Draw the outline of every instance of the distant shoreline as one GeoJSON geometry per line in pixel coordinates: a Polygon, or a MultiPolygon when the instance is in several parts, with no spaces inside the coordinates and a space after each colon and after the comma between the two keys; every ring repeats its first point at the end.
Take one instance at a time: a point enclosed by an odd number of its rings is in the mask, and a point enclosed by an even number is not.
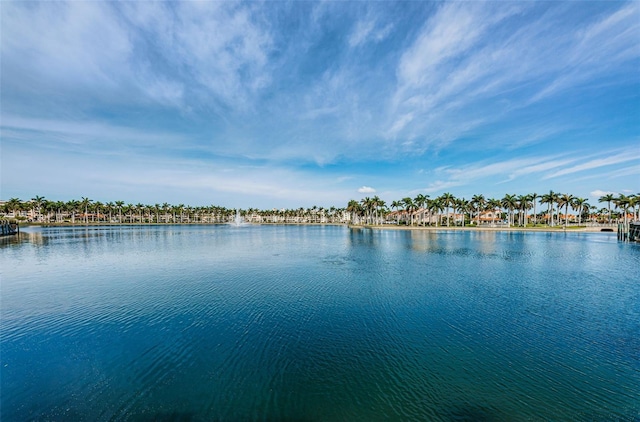
{"type": "MultiPolygon", "coordinates": [[[[451,227],[443,226],[410,226],[389,224],[381,225],[359,225],[340,223],[278,223],[263,222],[259,223],[244,223],[248,225],[280,225],[303,226],[324,226],[328,225],[337,226],[346,226],[352,229],[408,230],[437,231],[488,231],[519,232],[543,232],[612,233],[617,233],[617,226],[609,227],[569,227],[565,229],[562,227],[494,227],[459,226],[451,227]],[[613,231],[603,231],[603,229],[609,229],[613,231]]],[[[21,228],[34,227],[52,228],[59,227],[115,227],[119,226],[134,227],[163,226],[195,226],[199,225],[208,226],[216,226],[233,225],[233,223],[143,223],[83,223],[74,224],[70,223],[48,223],[44,224],[34,223],[24,223],[20,225],[21,228]]]]}
{"type": "Polygon", "coordinates": [[[483,227],[467,226],[463,227],[457,226],[453,227],[441,226],[409,226],[387,225],[349,225],[350,228],[359,229],[371,229],[394,230],[413,230],[436,231],[477,231],[532,232],[562,232],[567,233],[571,232],[584,233],[602,233],[606,234],[617,233],[617,227],[581,227],[577,228],[549,227],[531,227],[527,228],[521,227],[483,227]],[[602,229],[610,229],[613,231],[602,231],[602,229]]]}

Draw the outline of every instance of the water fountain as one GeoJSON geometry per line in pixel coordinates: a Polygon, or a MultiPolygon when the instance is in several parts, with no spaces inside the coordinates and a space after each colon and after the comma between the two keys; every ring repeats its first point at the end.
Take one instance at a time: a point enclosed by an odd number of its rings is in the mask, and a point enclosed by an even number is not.
{"type": "Polygon", "coordinates": [[[244,222],[244,221],[243,217],[240,214],[240,209],[236,210],[236,214],[233,221],[228,224],[230,224],[236,227],[247,225],[249,223],[244,222]]]}

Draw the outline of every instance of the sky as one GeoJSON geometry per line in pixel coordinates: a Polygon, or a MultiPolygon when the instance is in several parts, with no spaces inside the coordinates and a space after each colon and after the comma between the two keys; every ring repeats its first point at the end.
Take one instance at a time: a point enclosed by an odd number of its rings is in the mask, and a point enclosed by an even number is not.
{"type": "Polygon", "coordinates": [[[86,197],[102,202],[163,203],[269,209],[282,208],[346,206],[347,202],[377,195],[388,203],[420,194],[436,197],[446,192],[468,199],[477,194],[501,199],[506,194],[559,192],[587,198],[593,206],[604,193],[640,194],[640,2],[593,1],[549,2],[313,2],[309,1],[231,2],[23,2],[1,1],[0,75],[1,199],[36,197],[64,201],[86,197]]]}

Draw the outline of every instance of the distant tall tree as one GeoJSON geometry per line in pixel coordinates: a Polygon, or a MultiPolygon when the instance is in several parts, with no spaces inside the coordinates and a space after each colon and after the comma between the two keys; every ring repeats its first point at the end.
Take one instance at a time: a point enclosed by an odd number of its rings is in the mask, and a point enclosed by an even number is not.
{"type": "Polygon", "coordinates": [[[67,207],[71,214],[72,224],[75,224],[75,217],[79,207],[80,207],[80,202],[76,200],[71,200],[67,202],[67,207]]]}
{"type": "Polygon", "coordinates": [[[22,201],[18,198],[10,198],[6,205],[6,208],[11,211],[14,217],[15,218],[19,217],[20,210],[22,207],[22,201]]]}
{"type": "Polygon", "coordinates": [[[533,225],[537,224],[537,214],[536,210],[537,200],[539,197],[540,196],[536,193],[533,193],[529,195],[533,205],[533,216],[534,220],[533,225]]]}
{"type": "Polygon", "coordinates": [[[55,204],[56,215],[55,216],[55,221],[56,223],[61,222],[63,221],[63,217],[62,213],[66,208],[66,204],[62,201],[56,201],[55,204]]]}
{"type": "Polygon", "coordinates": [[[361,210],[361,206],[358,202],[354,200],[350,200],[348,204],[347,205],[346,211],[351,214],[351,220],[352,224],[359,224],[358,216],[361,210]]]}
{"type": "Polygon", "coordinates": [[[114,209],[115,205],[113,202],[107,202],[105,205],[105,209],[109,216],[108,222],[110,223],[114,222],[112,220],[112,213],[114,209]]]}
{"type": "Polygon", "coordinates": [[[554,211],[554,206],[557,196],[556,192],[551,191],[547,194],[543,194],[541,197],[540,203],[543,204],[547,203],[548,207],[548,210],[549,220],[547,224],[553,227],[554,223],[553,215],[554,211]]]}
{"type": "Polygon", "coordinates": [[[440,198],[443,204],[446,207],[446,211],[447,227],[451,226],[450,225],[450,217],[449,208],[452,204],[455,199],[455,198],[452,194],[447,192],[441,195],[440,198]]]}
{"type": "Polygon", "coordinates": [[[435,226],[438,227],[440,217],[439,213],[444,210],[444,207],[441,200],[438,197],[433,199],[428,199],[426,205],[429,211],[430,215],[429,220],[429,224],[431,224],[432,217],[435,217],[435,226]]]}
{"type": "Polygon", "coordinates": [[[401,201],[394,200],[391,204],[391,208],[394,208],[396,212],[394,215],[395,215],[396,220],[396,224],[400,223],[399,222],[399,215],[397,212],[400,207],[402,207],[402,203],[401,201]]]}
{"type": "Polygon", "coordinates": [[[118,210],[118,223],[121,224],[122,224],[122,210],[125,203],[124,201],[115,201],[115,205],[118,210]]]}
{"type": "Polygon", "coordinates": [[[517,208],[518,203],[517,202],[517,198],[515,194],[506,194],[504,198],[501,201],[501,206],[508,210],[508,219],[509,225],[513,225],[513,210],[517,208]]]}
{"type": "Polygon", "coordinates": [[[471,200],[471,202],[476,209],[477,217],[477,221],[476,225],[479,226],[480,224],[480,215],[481,211],[484,207],[486,202],[484,196],[480,194],[476,195],[474,195],[471,200]]]}
{"type": "Polygon", "coordinates": [[[613,194],[611,192],[600,197],[598,201],[601,203],[603,202],[607,202],[608,206],[608,224],[611,224],[611,202],[613,202],[615,198],[613,194]]]}
{"type": "Polygon", "coordinates": [[[49,223],[51,220],[51,213],[55,211],[55,205],[56,205],[54,201],[47,200],[43,200],[43,203],[40,210],[40,213],[42,217],[43,221],[49,223]]]}
{"type": "Polygon", "coordinates": [[[456,206],[458,210],[462,213],[462,225],[464,228],[466,218],[465,218],[467,213],[471,214],[473,207],[472,209],[471,201],[468,200],[464,198],[460,198],[456,200],[456,206]]]}
{"type": "Polygon", "coordinates": [[[385,212],[386,206],[386,202],[378,197],[377,195],[373,198],[375,202],[375,212],[376,224],[381,224],[381,217],[379,216],[385,212]]]}
{"type": "Polygon", "coordinates": [[[584,212],[588,212],[590,206],[585,198],[575,197],[572,202],[571,204],[572,208],[578,212],[578,224],[581,225],[582,219],[582,215],[584,212]]]}
{"type": "Polygon", "coordinates": [[[522,226],[526,226],[527,218],[527,212],[532,206],[531,200],[529,195],[520,195],[517,197],[517,201],[519,212],[519,224],[522,226]]]}
{"type": "Polygon", "coordinates": [[[568,209],[569,207],[572,203],[575,198],[573,195],[567,194],[560,194],[558,197],[557,202],[559,206],[559,211],[563,205],[564,207],[565,205],[565,214],[564,223],[563,227],[566,228],[567,227],[568,219],[568,209]]]}
{"type": "Polygon", "coordinates": [[[141,203],[137,203],[135,206],[135,208],[138,212],[139,223],[141,224],[144,222],[143,213],[145,209],[145,205],[141,203]]]}
{"type": "Polygon", "coordinates": [[[491,211],[492,215],[492,224],[496,224],[495,223],[496,212],[500,210],[499,209],[501,206],[501,201],[497,199],[493,198],[489,198],[486,202],[486,208],[484,208],[488,211],[491,211]]]}
{"type": "MultiPolygon", "coordinates": [[[[93,213],[97,218],[99,222],[100,220],[100,214],[104,207],[104,206],[101,201],[97,201],[94,203],[94,207],[95,213],[93,213]]],[[[92,214],[92,222],[94,218],[94,217],[92,214]]]]}
{"type": "Polygon", "coordinates": [[[414,215],[413,215],[417,207],[412,198],[408,197],[402,199],[406,210],[410,217],[410,225],[413,226],[414,222],[414,215]]]}
{"type": "Polygon", "coordinates": [[[164,223],[168,223],[169,219],[168,217],[168,213],[170,209],[170,204],[169,204],[165,202],[165,203],[162,204],[162,208],[164,216],[164,223]]]}
{"type": "Polygon", "coordinates": [[[633,211],[633,215],[634,221],[639,221],[640,219],[640,193],[638,194],[628,196],[631,198],[631,207],[633,211]]]}
{"type": "Polygon", "coordinates": [[[629,197],[623,194],[619,194],[619,196],[618,197],[614,199],[614,204],[615,202],[616,206],[622,210],[624,218],[624,224],[626,225],[628,222],[628,209],[632,203],[632,198],[629,197]]]}
{"type": "Polygon", "coordinates": [[[419,209],[421,210],[420,217],[420,223],[424,223],[425,205],[429,195],[419,194],[414,198],[414,202],[419,209]]]}
{"type": "Polygon", "coordinates": [[[82,197],[80,202],[80,206],[84,209],[84,220],[85,224],[88,223],[88,208],[90,204],[93,201],[88,198],[82,197]]]}
{"type": "Polygon", "coordinates": [[[33,217],[36,222],[39,219],[42,206],[43,206],[45,199],[44,197],[40,196],[35,196],[35,197],[31,199],[33,217]]]}
{"type": "Polygon", "coordinates": [[[156,223],[160,223],[159,217],[160,213],[160,204],[156,203],[155,203],[153,207],[153,208],[155,215],[156,219],[156,223]]]}

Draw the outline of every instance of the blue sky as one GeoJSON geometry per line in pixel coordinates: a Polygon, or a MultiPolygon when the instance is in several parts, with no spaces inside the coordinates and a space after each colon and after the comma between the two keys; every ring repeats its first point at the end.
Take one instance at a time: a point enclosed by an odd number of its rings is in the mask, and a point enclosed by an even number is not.
{"type": "Polygon", "coordinates": [[[1,198],[29,199],[37,195],[58,201],[90,196],[93,200],[269,208],[345,205],[348,200],[377,195],[388,202],[421,193],[434,197],[446,192],[466,199],[477,193],[490,197],[554,190],[596,200],[603,192],[640,193],[640,2],[178,2],[72,2],[1,2],[1,198]]]}

